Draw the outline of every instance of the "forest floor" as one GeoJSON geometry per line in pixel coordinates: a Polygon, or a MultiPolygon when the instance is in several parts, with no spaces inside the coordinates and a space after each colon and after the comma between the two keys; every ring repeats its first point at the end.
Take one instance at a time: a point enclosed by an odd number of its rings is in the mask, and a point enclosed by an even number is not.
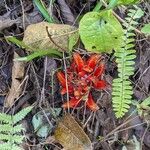
{"type": "MultiPolygon", "coordinates": [[[[133,149],[139,144],[141,149],[146,150],[150,150],[150,128],[144,118],[137,115],[136,113],[131,115],[135,108],[131,106],[129,112],[121,119],[116,119],[112,106],[112,98],[111,94],[112,90],[111,86],[113,79],[117,77],[117,67],[113,54],[107,54],[103,55],[106,64],[104,78],[109,85],[106,89],[99,91],[93,90],[92,94],[100,109],[94,112],[82,106],[77,107],[77,109],[64,109],[60,106],[66,101],[67,96],[61,96],[59,83],[55,73],[60,69],[66,70],[66,66],[68,67],[72,56],[65,53],[63,53],[63,58],[54,58],[46,56],[27,62],[19,62],[13,61],[14,57],[25,56],[29,54],[26,50],[21,48],[16,45],[6,41],[5,36],[14,36],[22,41],[25,29],[30,25],[45,21],[44,18],[37,7],[32,0],[0,0],[0,79],[0,108],[1,112],[6,112],[10,114],[17,112],[28,106],[34,106],[31,113],[22,121],[22,123],[26,130],[24,133],[26,138],[22,145],[23,149],[28,150],[56,150],[63,149],[63,147],[54,137],[54,132],[61,117],[68,113],[70,113],[82,128],[90,140],[94,150],[121,150],[127,148],[128,150],[133,149]],[[41,120],[41,126],[49,126],[43,131],[34,131],[32,120],[36,114],[41,120]],[[57,115],[54,117],[51,112],[55,110],[57,115]]],[[[150,96],[150,39],[135,31],[136,35],[136,50],[135,69],[135,73],[130,79],[132,82],[134,93],[132,98],[140,102],[150,96]]],[[[60,24],[68,24],[78,27],[80,18],[86,13],[92,10],[96,5],[97,0],[55,0],[54,4],[49,4],[50,0],[42,0],[47,8],[47,9],[60,24]]],[[[138,6],[144,11],[144,15],[140,20],[137,29],[140,30],[145,24],[150,22],[150,4],[149,0],[145,0],[138,6]]],[[[84,49],[82,44],[80,44],[75,47],[73,51],[79,53],[83,56],[88,56],[88,52],[84,49]]],[[[129,7],[119,7],[114,11],[123,19],[129,7]]],[[[77,136],[74,132],[72,136],[77,136]]],[[[71,128],[76,128],[75,125],[71,128]]],[[[147,121],[150,117],[149,114],[147,121]]]]}

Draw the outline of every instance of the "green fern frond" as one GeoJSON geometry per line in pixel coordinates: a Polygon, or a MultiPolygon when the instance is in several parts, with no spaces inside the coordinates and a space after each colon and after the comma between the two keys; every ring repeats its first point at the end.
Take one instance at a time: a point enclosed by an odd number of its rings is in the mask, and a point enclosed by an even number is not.
{"type": "Polygon", "coordinates": [[[16,124],[20,121],[31,111],[33,107],[28,107],[21,110],[21,111],[14,115],[9,115],[4,113],[0,113],[0,144],[1,142],[0,146],[0,150],[22,150],[19,145],[21,144],[24,138],[24,136],[20,133],[24,130],[25,130],[22,126],[22,124],[16,124]]]}
{"type": "Polygon", "coordinates": [[[136,46],[132,43],[136,40],[134,38],[135,34],[133,32],[134,29],[137,24],[138,24],[137,19],[138,19],[142,16],[143,12],[141,9],[136,6],[134,6],[134,9],[130,9],[127,17],[125,18],[126,22],[124,25],[126,28],[125,30],[124,28],[124,33],[122,47],[119,49],[115,50],[116,61],[118,65],[118,78],[113,80],[113,85],[112,83],[113,89],[112,95],[113,109],[115,112],[116,117],[119,118],[123,117],[128,110],[129,110],[131,102],[132,102],[132,96],[133,92],[132,88],[132,84],[129,79],[130,76],[134,74],[134,69],[133,65],[135,64],[134,60],[136,57],[134,47],[136,46]]]}
{"type": "Polygon", "coordinates": [[[15,124],[22,120],[32,109],[34,107],[30,106],[28,107],[27,107],[23,109],[19,112],[13,116],[13,123],[15,124]]]}
{"type": "Polygon", "coordinates": [[[0,150],[23,150],[21,147],[17,146],[16,145],[9,142],[4,143],[0,144],[0,150]]]}
{"type": "Polygon", "coordinates": [[[0,113],[0,121],[6,123],[11,123],[11,116],[4,113],[0,113]]]}

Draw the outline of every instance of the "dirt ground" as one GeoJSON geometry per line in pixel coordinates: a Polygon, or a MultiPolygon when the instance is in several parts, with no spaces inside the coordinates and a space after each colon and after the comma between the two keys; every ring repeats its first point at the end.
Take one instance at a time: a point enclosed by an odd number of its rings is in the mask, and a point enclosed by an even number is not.
{"type": "MultiPolygon", "coordinates": [[[[32,0],[0,0],[0,111],[6,111],[10,114],[15,113],[27,106],[34,105],[34,107],[32,111],[22,122],[26,129],[26,134],[25,132],[26,139],[22,145],[25,150],[58,150],[63,148],[58,142],[53,139],[53,134],[58,120],[68,111],[61,109],[64,100],[60,93],[60,87],[55,75],[55,73],[61,66],[65,71],[65,67],[63,64],[63,60],[68,66],[70,57],[66,54],[64,54],[63,59],[59,58],[55,59],[46,56],[41,58],[35,59],[26,63],[22,63],[20,67],[24,73],[14,78],[19,82],[18,86],[21,86],[21,92],[15,94],[15,101],[11,107],[4,107],[11,89],[11,85],[14,77],[12,75],[14,60],[13,62],[14,55],[25,56],[29,54],[27,51],[5,40],[5,36],[14,36],[21,40],[24,35],[24,31],[28,25],[44,21],[43,17],[38,9],[35,5],[32,0]],[[31,121],[33,116],[40,111],[44,111],[46,115],[49,108],[60,108],[60,113],[54,120],[51,116],[48,116],[48,121],[45,117],[43,125],[44,124],[51,122],[52,126],[51,132],[44,138],[39,137],[34,131],[31,121]]],[[[147,123],[143,123],[144,119],[141,117],[137,117],[136,113],[130,117],[130,114],[136,109],[132,106],[124,118],[117,120],[112,109],[111,92],[111,87],[112,81],[117,75],[117,68],[113,54],[105,54],[104,56],[106,63],[105,79],[109,85],[106,89],[100,92],[93,90],[92,94],[97,100],[98,105],[101,106],[99,110],[93,113],[93,112],[84,108],[70,110],[70,112],[83,128],[90,139],[95,150],[121,150],[124,145],[130,149],[134,149],[131,140],[134,135],[141,145],[143,150],[150,150],[150,129],[147,123]],[[100,139],[104,136],[104,140],[100,139]]],[[[135,74],[129,79],[133,82],[134,93],[133,98],[139,102],[150,96],[150,39],[136,32],[136,45],[135,74]]],[[[96,6],[96,0],[56,0],[53,5],[49,5],[49,0],[43,0],[48,10],[59,23],[73,25],[78,28],[79,18],[87,12],[91,11],[96,6]]],[[[138,6],[141,7],[145,14],[140,20],[137,29],[140,30],[143,25],[150,22],[150,0],[142,0],[144,1],[138,6]]],[[[124,18],[127,8],[122,9],[120,8],[114,11],[122,18],[124,18]]],[[[87,54],[82,45],[80,45],[73,50],[79,52],[83,54],[87,54]]]]}

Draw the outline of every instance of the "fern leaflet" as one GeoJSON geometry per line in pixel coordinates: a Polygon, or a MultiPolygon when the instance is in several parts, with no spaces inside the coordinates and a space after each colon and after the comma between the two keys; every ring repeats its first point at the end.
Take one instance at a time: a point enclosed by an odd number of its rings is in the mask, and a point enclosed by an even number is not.
{"type": "Polygon", "coordinates": [[[116,50],[114,55],[116,56],[116,61],[118,65],[118,78],[113,80],[113,85],[112,83],[113,89],[112,96],[113,108],[115,112],[116,117],[119,118],[123,117],[128,110],[129,110],[131,102],[132,102],[132,96],[133,92],[131,82],[129,79],[130,76],[134,74],[134,69],[133,65],[135,64],[134,60],[136,57],[134,47],[135,46],[133,43],[135,34],[133,33],[134,27],[138,24],[136,20],[140,18],[143,14],[143,11],[139,8],[136,6],[134,6],[134,9],[130,9],[128,14],[126,18],[125,17],[126,23],[124,23],[124,25],[126,28],[124,29],[124,33],[122,46],[121,48],[116,50]]]}
{"type": "Polygon", "coordinates": [[[23,119],[32,109],[34,107],[28,107],[21,110],[21,111],[14,115],[9,115],[4,113],[0,113],[0,144],[1,142],[0,146],[0,150],[22,150],[22,148],[18,146],[22,143],[22,142],[24,138],[24,137],[21,133],[24,129],[21,124],[15,124],[17,123],[23,119]]]}

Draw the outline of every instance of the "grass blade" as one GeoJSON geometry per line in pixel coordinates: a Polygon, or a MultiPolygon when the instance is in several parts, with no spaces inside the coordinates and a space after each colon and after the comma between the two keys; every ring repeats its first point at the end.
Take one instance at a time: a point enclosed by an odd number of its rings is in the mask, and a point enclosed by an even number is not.
{"type": "Polygon", "coordinates": [[[39,10],[46,20],[50,23],[54,23],[53,17],[49,15],[49,14],[46,8],[41,0],[34,0],[35,5],[37,6],[39,10]]]}

